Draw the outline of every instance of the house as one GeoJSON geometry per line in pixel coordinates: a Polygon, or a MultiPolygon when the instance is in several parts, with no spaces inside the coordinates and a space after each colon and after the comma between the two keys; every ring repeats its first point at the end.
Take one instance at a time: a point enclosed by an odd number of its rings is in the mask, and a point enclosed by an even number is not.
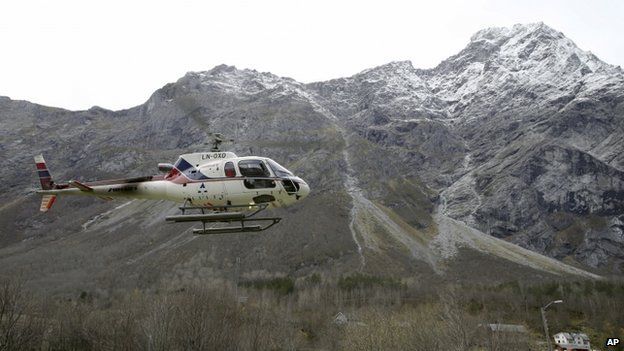
{"type": "Polygon", "coordinates": [[[503,324],[498,323],[496,324],[487,324],[487,328],[492,332],[498,332],[517,333],[521,333],[526,334],[527,330],[525,326],[521,325],[503,324]]]}
{"type": "Polygon", "coordinates": [[[339,313],[334,316],[334,324],[339,325],[344,325],[348,323],[349,321],[346,315],[341,312],[337,312],[339,313]]]}
{"type": "Polygon", "coordinates": [[[587,335],[583,333],[575,333],[561,332],[554,335],[554,338],[556,346],[556,350],[564,350],[568,351],[583,350],[590,350],[590,344],[589,339],[587,335]]]}
{"type": "Polygon", "coordinates": [[[338,312],[334,317],[333,319],[333,323],[340,326],[347,325],[347,324],[361,326],[366,326],[366,324],[360,321],[359,321],[352,316],[348,316],[342,312],[338,312]]]}
{"type": "Polygon", "coordinates": [[[492,350],[526,350],[530,349],[529,340],[529,335],[526,327],[522,325],[518,325],[497,323],[491,324],[483,324],[479,325],[478,339],[478,343],[481,347],[492,350]]]}

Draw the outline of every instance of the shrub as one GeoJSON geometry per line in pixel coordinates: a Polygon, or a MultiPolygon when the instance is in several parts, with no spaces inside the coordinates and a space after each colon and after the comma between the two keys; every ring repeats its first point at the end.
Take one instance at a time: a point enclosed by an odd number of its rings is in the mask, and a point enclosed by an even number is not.
{"type": "Polygon", "coordinates": [[[280,278],[266,279],[243,282],[240,284],[245,287],[258,289],[260,290],[265,289],[269,290],[274,291],[280,294],[285,295],[293,293],[294,289],[294,282],[291,278],[285,277],[280,278]]]}
{"type": "Polygon", "coordinates": [[[340,278],[338,282],[338,288],[348,291],[356,289],[366,289],[371,288],[376,286],[381,287],[399,289],[403,286],[399,279],[388,277],[381,277],[368,275],[364,274],[356,273],[356,274],[340,278]]]}

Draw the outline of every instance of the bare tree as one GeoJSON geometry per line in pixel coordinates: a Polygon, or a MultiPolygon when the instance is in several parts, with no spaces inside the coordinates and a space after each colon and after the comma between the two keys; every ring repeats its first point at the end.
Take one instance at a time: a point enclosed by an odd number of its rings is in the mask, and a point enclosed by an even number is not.
{"type": "Polygon", "coordinates": [[[187,350],[221,350],[236,349],[235,342],[238,331],[238,327],[235,302],[230,297],[225,295],[223,290],[221,294],[203,287],[193,287],[183,296],[178,305],[177,333],[180,339],[181,348],[187,350]]]}
{"type": "Polygon", "coordinates": [[[169,295],[151,300],[147,310],[146,318],[142,322],[142,330],[146,340],[146,349],[152,351],[164,351],[173,349],[175,338],[175,321],[176,307],[169,295]]]}
{"type": "Polygon", "coordinates": [[[441,294],[441,299],[442,311],[441,316],[443,321],[446,325],[449,333],[448,338],[455,341],[450,348],[452,350],[463,351],[469,349],[474,342],[474,339],[477,328],[476,320],[467,313],[462,306],[460,299],[460,295],[454,287],[441,294]]]}
{"type": "Polygon", "coordinates": [[[0,350],[17,350],[22,349],[35,348],[40,346],[43,332],[43,320],[32,315],[33,309],[33,305],[31,297],[24,294],[23,281],[19,279],[8,279],[0,282],[0,350]]]}

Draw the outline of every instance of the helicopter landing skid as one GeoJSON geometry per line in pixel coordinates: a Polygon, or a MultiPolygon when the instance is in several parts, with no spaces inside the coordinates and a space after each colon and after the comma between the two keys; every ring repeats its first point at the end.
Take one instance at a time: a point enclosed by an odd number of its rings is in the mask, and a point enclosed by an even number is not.
{"type": "Polygon", "coordinates": [[[199,235],[217,234],[251,232],[259,232],[268,229],[282,220],[278,217],[262,217],[254,218],[255,215],[267,208],[268,204],[264,203],[249,205],[228,205],[216,207],[196,206],[188,206],[185,202],[184,206],[179,207],[183,214],[167,216],[165,219],[170,222],[202,222],[202,228],[197,228],[193,229],[193,233],[199,235]],[[240,223],[240,226],[218,227],[207,227],[207,223],[240,223]],[[198,210],[202,213],[186,214],[190,210],[198,210]],[[265,225],[256,224],[248,225],[249,222],[261,222],[265,225]],[[248,213],[242,212],[245,210],[251,210],[255,208],[255,211],[248,213]],[[229,209],[240,210],[233,212],[228,212],[229,209]]]}

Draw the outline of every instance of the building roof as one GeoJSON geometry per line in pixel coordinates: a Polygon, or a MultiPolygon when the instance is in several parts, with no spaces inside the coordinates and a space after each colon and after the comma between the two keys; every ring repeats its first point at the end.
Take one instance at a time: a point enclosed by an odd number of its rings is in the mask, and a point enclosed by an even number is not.
{"type": "Polygon", "coordinates": [[[565,332],[561,332],[554,335],[555,336],[563,336],[567,339],[573,339],[579,337],[580,337],[585,340],[589,340],[589,337],[584,333],[573,333],[565,332]]]}
{"type": "Polygon", "coordinates": [[[526,327],[522,325],[504,324],[496,323],[498,324],[487,324],[487,328],[491,331],[504,332],[527,333],[527,331],[526,327]]]}
{"type": "Polygon", "coordinates": [[[334,317],[334,323],[339,325],[347,323],[349,321],[347,316],[341,312],[338,312],[334,317]]]}
{"type": "Polygon", "coordinates": [[[580,350],[589,350],[590,348],[589,339],[587,334],[581,333],[577,333],[561,332],[554,335],[553,337],[555,341],[559,346],[567,348],[572,348],[580,350]]]}

